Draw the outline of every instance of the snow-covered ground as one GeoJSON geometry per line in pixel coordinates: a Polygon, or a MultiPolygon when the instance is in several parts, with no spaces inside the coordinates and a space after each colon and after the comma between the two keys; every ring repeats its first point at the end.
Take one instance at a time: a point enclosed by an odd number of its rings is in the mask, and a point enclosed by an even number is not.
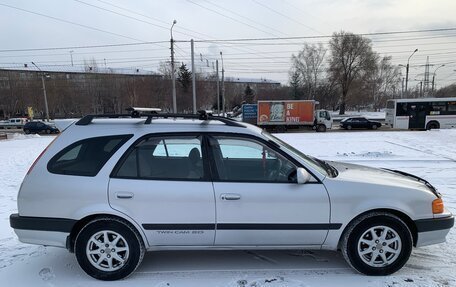
{"type": "MultiPolygon", "coordinates": [[[[414,286],[456,286],[456,230],[452,230],[447,238],[447,243],[415,249],[409,261],[404,268],[394,275],[385,277],[369,277],[355,273],[337,252],[315,251],[217,251],[160,252],[148,253],[139,269],[131,276],[125,280],[113,282],[101,282],[89,277],[80,269],[74,256],[63,249],[30,245],[19,243],[7,220],[11,213],[17,212],[16,197],[22,179],[35,158],[53,138],[48,136],[17,136],[13,139],[0,142],[0,286],[215,286],[245,287],[276,286],[379,286],[409,287],[414,286]]],[[[422,132],[366,132],[281,134],[280,137],[308,154],[324,159],[349,162],[379,167],[395,168],[421,176],[436,186],[443,195],[446,206],[456,214],[456,130],[442,130],[422,132]]]]}

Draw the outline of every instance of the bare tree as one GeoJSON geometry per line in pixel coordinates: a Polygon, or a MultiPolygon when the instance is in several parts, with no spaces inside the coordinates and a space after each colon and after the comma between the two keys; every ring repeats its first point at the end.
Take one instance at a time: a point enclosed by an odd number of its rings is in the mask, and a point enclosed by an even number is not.
{"type": "Polygon", "coordinates": [[[347,97],[349,93],[353,81],[361,78],[364,73],[375,66],[375,56],[373,52],[370,40],[361,36],[351,33],[342,31],[342,32],[334,34],[329,43],[330,46],[331,56],[329,60],[329,71],[331,75],[336,81],[340,85],[342,94],[340,100],[340,107],[339,114],[345,114],[347,97]]]}
{"type": "MultiPolygon", "coordinates": [[[[382,58],[376,55],[377,62],[375,68],[368,71],[364,75],[360,90],[363,95],[371,95],[363,102],[369,103],[369,107],[376,110],[386,105],[386,100],[395,96],[398,92],[401,79],[401,75],[399,67],[392,64],[391,61],[391,56],[387,56],[382,58]]],[[[358,99],[358,102],[362,103],[364,99],[358,99]]]]}
{"type": "MultiPolygon", "coordinates": [[[[300,52],[295,56],[293,53],[292,58],[292,69],[295,73],[299,73],[303,86],[307,92],[307,99],[315,99],[317,95],[316,94],[317,89],[323,73],[324,72],[322,68],[325,57],[327,51],[320,42],[318,45],[314,44],[308,44],[306,43],[300,52]]],[[[292,74],[290,75],[296,77],[296,74],[292,74]]]]}

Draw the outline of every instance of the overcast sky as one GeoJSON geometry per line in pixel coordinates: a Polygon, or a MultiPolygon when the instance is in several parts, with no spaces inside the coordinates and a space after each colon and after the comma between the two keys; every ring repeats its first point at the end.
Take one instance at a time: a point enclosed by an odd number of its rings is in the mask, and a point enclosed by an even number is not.
{"type": "MultiPolygon", "coordinates": [[[[156,71],[160,61],[169,61],[169,47],[170,29],[173,19],[178,20],[173,30],[175,40],[204,39],[208,40],[225,39],[328,35],[341,30],[357,33],[415,30],[456,27],[456,1],[448,0],[425,1],[421,0],[224,0],[162,0],[80,0],[0,0],[0,68],[33,61],[44,67],[48,65],[71,65],[70,54],[72,50],[74,65],[82,65],[85,60],[96,59],[99,65],[110,67],[132,67],[156,71]],[[143,41],[169,41],[164,43],[131,46],[20,52],[2,50],[13,49],[84,46],[145,42],[143,41]],[[13,6],[30,12],[23,11],[3,5],[13,6]]],[[[197,70],[212,71],[212,63],[223,51],[225,68],[227,76],[265,78],[287,83],[291,55],[298,52],[304,41],[327,43],[328,39],[306,40],[288,40],[224,43],[196,42],[197,70]]],[[[417,85],[423,76],[427,55],[430,59],[432,73],[440,65],[445,64],[436,74],[437,86],[447,85],[456,81],[456,31],[444,32],[372,36],[374,50],[383,55],[392,55],[394,64],[405,64],[415,48],[420,49],[411,59],[410,86],[417,85]]],[[[178,42],[176,46],[176,61],[188,63],[190,56],[190,44],[178,42]]]]}

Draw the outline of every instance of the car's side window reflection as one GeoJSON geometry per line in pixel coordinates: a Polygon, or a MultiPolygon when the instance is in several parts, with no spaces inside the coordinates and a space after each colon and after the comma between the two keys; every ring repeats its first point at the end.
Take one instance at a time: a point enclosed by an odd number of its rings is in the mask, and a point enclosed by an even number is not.
{"type": "Polygon", "coordinates": [[[265,182],[288,183],[296,182],[296,166],[284,157],[267,146],[254,140],[244,138],[240,138],[225,136],[216,136],[211,139],[211,148],[219,180],[225,181],[248,182],[265,182]]]}

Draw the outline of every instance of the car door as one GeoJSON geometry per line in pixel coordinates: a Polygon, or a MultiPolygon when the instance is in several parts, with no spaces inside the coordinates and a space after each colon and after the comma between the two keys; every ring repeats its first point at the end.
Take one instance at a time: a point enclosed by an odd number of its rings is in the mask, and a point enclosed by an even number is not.
{"type": "Polygon", "coordinates": [[[363,118],[359,118],[359,127],[362,128],[368,128],[370,127],[370,123],[367,119],[363,118]]]}
{"type": "Polygon", "coordinates": [[[209,141],[212,160],[211,170],[215,171],[214,182],[217,221],[215,245],[221,246],[244,245],[261,245],[265,246],[284,245],[318,245],[323,243],[330,227],[329,221],[330,209],[328,195],[324,186],[315,179],[305,184],[298,184],[296,178],[296,169],[298,164],[264,142],[260,140],[239,136],[227,135],[211,136],[209,141]]]}
{"type": "Polygon", "coordinates": [[[215,204],[213,186],[210,178],[206,151],[203,147],[203,139],[201,135],[191,134],[187,135],[162,135],[145,137],[132,146],[121,159],[114,170],[109,183],[109,202],[112,207],[130,217],[142,226],[150,245],[163,246],[173,246],[196,245],[204,246],[213,245],[215,234],[215,204]]]}

